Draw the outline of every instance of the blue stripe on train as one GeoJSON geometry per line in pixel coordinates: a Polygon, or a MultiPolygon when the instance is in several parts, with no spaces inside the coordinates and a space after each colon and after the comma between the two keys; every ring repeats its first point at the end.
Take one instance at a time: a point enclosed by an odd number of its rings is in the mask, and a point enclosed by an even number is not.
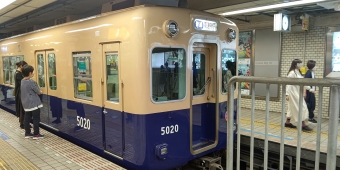
{"type": "MultiPolygon", "coordinates": [[[[44,128],[70,141],[129,169],[169,169],[183,165],[189,161],[213,151],[217,151],[226,147],[226,126],[225,117],[226,102],[219,104],[219,137],[217,146],[213,149],[195,156],[190,153],[190,144],[189,109],[166,112],[144,115],[138,115],[119,112],[114,110],[106,109],[107,114],[103,114],[103,109],[99,107],[88,105],[51,96],[42,95],[42,100],[44,104],[41,114],[41,122],[59,130],[58,132],[46,127],[44,128]],[[163,144],[167,144],[168,153],[164,157],[167,159],[162,159],[156,156],[156,147],[163,144]],[[104,150],[123,158],[123,161],[104,153],[104,150]],[[78,126],[77,115],[83,127],[78,126]]],[[[194,124],[193,129],[193,137],[194,143],[200,141],[212,141],[215,137],[214,131],[215,125],[214,120],[215,108],[215,104],[201,104],[193,107],[194,111],[193,120],[194,124]]],[[[13,99],[6,98],[6,101],[1,101],[1,107],[13,113],[15,109],[13,99]]]]}

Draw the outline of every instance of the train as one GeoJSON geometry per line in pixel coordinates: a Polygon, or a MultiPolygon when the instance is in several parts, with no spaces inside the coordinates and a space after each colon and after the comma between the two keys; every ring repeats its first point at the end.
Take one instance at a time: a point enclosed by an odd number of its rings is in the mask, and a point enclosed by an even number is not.
{"type": "MultiPolygon", "coordinates": [[[[228,98],[226,84],[230,77],[226,76],[229,69],[236,73],[238,34],[238,28],[235,23],[218,15],[189,9],[149,5],[142,5],[110,12],[14,36],[0,40],[1,48],[0,74],[1,98],[1,107],[12,113],[15,112],[15,99],[12,95],[14,84],[15,63],[24,60],[35,68],[33,77],[43,92],[41,98],[43,105],[41,112],[41,126],[60,136],[109,159],[113,162],[129,169],[169,169],[180,168],[195,160],[203,158],[208,155],[225,151],[227,130],[226,119],[228,98]]],[[[234,123],[234,134],[238,126],[234,123]]]]}

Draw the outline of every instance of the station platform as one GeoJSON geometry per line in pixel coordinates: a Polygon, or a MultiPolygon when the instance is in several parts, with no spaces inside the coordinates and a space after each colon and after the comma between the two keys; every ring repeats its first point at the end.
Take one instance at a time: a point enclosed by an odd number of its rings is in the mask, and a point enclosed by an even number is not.
{"type": "Polygon", "coordinates": [[[28,169],[33,170],[37,169],[46,170],[60,169],[81,170],[91,169],[122,170],[123,168],[105,159],[59,137],[41,128],[40,129],[41,134],[45,135],[44,139],[33,140],[32,138],[28,139],[24,139],[24,130],[19,127],[18,118],[12,114],[0,109],[0,170],[12,170],[28,169]]]}
{"type": "MultiPolygon", "coordinates": [[[[273,152],[280,153],[281,127],[281,113],[275,112],[269,112],[269,119],[268,138],[269,144],[268,151],[273,152]]],[[[301,141],[301,158],[306,160],[315,161],[317,134],[317,124],[308,122],[308,126],[314,130],[310,132],[302,132],[301,141]]],[[[265,132],[265,115],[266,111],[255,110],[254,133],[254,148],[264,148],[265,132]]],[[[245,145],[250,146],[251,126],[251,109],[241,108],[240,124],[239,124],[241,139],[241,144],[245,145]]],[[[297,137],[298,129],[296,128],[289,128],[285,127],[284,132],[284,141],[285,145],[284,152],[285,155],[295,157],[297,152],[298,136],[297,137]]],[[[327,152],[328,136],[328,118],[321,118],[321,122],[320,156],[320,163],[326,163],[327,152]]],[[[337,167],[340,167],[340,134],[338,134],[337,153],[337,167]]],[[[292,120],[291,123],[297,126],[292,120]]],[[[340,130],[340,123],[338,128],[340,130]]],[[[315,120],[319,120],[316,117],[315,120]]]]}

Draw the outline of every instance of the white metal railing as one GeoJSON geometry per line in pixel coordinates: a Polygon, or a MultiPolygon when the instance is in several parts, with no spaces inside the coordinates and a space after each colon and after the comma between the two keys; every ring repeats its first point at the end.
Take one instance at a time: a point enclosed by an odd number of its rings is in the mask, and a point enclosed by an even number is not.
{"type": "MultiPolygon", "coordinates": [[[[271,84],[275,84],[282,85],[282,99],[281,97],[282,105],[281,113],[280,158],[280,170],[283,170],[284,164],[284,141],[285,107],[285,103],[286,85],[296,85],[300,86],[299,102],[298,131],[297,139],[296,170],[300,170],[301,147],[302,121],[303,93],[304,86],[319,86],[318,97],[318,120],[316,141],[315,160],[315,170],[319,170],[320,154],[321,123],[323,92],[323,87],[330,87],[330,94],[329,121],[327,155],[327,160],[326,164],[327,170],[335,170],[336,166],[337,152],[338,122],[339,116],[339,95],[340,79],[327,78],[323,79],[307,79],[285,78],[281,77],[277,78],[261,77],[255,77],[235,76],[228,83],[228,110],[229,118],[227,122],[228,131],[227,136],[227,157],[226,164],[227,170],[233,170],[233,151],[234,137],[233,133],[234,117],[234,86],[233,84],[238,82],[237,120],[238,127],[240,127],[241,107],[240,108],[241,99],[241,93],[240,82],[247,82],[251,83],[251,119],[250,158],[250,169],[252,170],[254,166],[254,128],[255,96],[255,84],[266,84],[266,101],[265,124],[264,158],[264,169],[268,169],[268,138],[269,116],[269,102],[270,94],[269,90],[271,84]]],[[[237,129],[237,145],[236,166],[237,170],[241,169],[240,168],[240,128],[237,129]]]]}

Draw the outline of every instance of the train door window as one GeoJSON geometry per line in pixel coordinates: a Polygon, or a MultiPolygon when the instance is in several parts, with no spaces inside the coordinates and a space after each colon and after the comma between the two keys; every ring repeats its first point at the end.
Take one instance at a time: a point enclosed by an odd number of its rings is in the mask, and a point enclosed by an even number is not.
{"type": "Polygon", "coordinates": [[[38,68],[38,81],[39,87],[44,88],[45,86],[45,69],[44,58],[43,54],[37,54],[38,68]]]}
{"type": "Polygon", "coordinates": [[[82,53],[73,53],[73,61],[74,81],[74,85],[75,97],[78,98],[88,100],[92,100],[92,94],[93,96],[92,87],[92,79],[91,60],[91,53],[89,52],[86,52],[82,53]]]}
{"type": "Polygon", "coordinates": [[[10,84],[10,57],[3,57],[3,72],[4,78],[3,76],[4,80],[5,85],[6,84],[10,84]]]}
{"type": "Polygon", "coordinates": [[[180,48],[164,48],[158,47],[160,48],[154,48],[152,52],[151,60],[152,80],[152,98],[154,102],[160,102],[176,100],[184,99],[186,92],[186,54],[184,49],[180,48]]]}
{"type": "Polygon", "coordinates": [[[49,85],[51,90],[56,90],[57,88],[57,84],[56,67],[56,63],[55,54],[53,53],[49,53],[48,56],[48,69],[49,81],[49,85]]]}
{"type": "Polygon", "coordinates": [[[228,89],[227,85],[229,81],[232,77],[236,75],[236,51],[232,50],[222,50],[222,93],[227,93],[228,89]]]}
{"type": "Polygon", "coordinates": [[[205,79],[206,65],[206,59],[205,54],[201,53],[196,53],[194,54],[193,55],[193,61],[192,65],[193,75],[193,92],[194,96],[199,95],[201,95],[205,93],[205,88],[203,88],[205,83],[206,77],[205,79]]]}
{"type": "Polygon", "coordinates": [[[107,89],[107,100],[110,101],[119,102],[119,78],[118,59],[118,54],[116,53],[106,53],[106,58],[107,84],[106,83],[107,89]]]}

